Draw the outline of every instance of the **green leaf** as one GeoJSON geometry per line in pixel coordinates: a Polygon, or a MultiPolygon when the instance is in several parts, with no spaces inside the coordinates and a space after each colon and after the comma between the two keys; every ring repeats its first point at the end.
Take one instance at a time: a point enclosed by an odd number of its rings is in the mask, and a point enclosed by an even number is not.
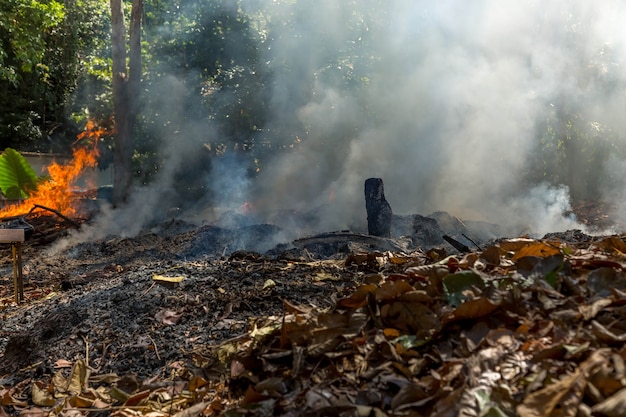
{"type": "Polygon", "coordinates": [[[28,192],[36,189],[38,177],[33,169],[22,155],[12,148],[6,148],[4,152],[0,155],[0,190],[7,199],[24,199],[29,197],[28,192]]]}
{"type": "Polygon", "coordinates": [[[456,307],[469,299],[464,293],[464,291],[469,290],[473,287],[476,287],[483,290],[486,286],[485,282],[481,276],[472,271],[461,271],[454,274],[447,275],[443,279],[444,292],[448,300],[449,304],[456,307]]]}

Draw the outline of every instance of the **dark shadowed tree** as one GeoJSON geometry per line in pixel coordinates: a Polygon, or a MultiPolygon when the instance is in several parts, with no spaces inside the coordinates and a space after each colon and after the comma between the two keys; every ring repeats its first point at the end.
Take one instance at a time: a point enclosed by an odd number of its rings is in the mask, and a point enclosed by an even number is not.
{"type": "Polygon", "coordinates": [[[132,182],[133,133],[137,116],[139,88],[141,73],[141,19],[143,8],[143,0],[133,0],[130,24],[130,38],[129,65],[127,69],[126,60],[126,28],[122,0],[110,0],[112,28],[112,82],[115,125],[116,130],[114,152],[114,177],[113,204],[118,205],[123,204],[128,198],[132,182]]]}

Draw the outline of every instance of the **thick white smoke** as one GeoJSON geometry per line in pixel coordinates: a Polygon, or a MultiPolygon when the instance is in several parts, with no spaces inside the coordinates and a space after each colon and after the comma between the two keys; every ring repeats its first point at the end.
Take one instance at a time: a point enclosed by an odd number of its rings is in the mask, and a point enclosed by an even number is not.
{"type": "MultiPolygon", "coordinates": [[[[251,200],[263,215],[286,209],[304,211],[324,206],[322,229],[348,228],[365,221],[363,185],[366,178],[382,177],[387,198],[396,214],[424,214],[443,209],[463,219],[490,221],[520,231],[529,230],[538,234],[583,226],[562,212],[569,210],[568,186],[543,184],[540,160],[547,120],[559,111],[617,132],[625,131],[626,85],[622,66],[626,55],[626,3],[615,0],[591,1],[431,0],[270,0],[264,1],[242,0],[242,7],[264,10],[272,30],[261,53],[273,72],[270,122],[264,128],[271,138],[274,127],[296,126],[293,135],[302,135],[294,151],[263,161],[258,177],[249,184],[240,164],[222,164],[207,177],[207,187],[225,201],[206,203],[237,206],[251,200]],[[348,89],[347,79],[357,86],[348,89]]],[[[626,195],[626,182],[615,170],[623,171],[624,163],[614,154],[610,164],[587,170],[590,177],[611,178],[611,186],[602,190],[605,197],[620,202],[626,195]]],[[[176,170],[207,136],[207,132],[190,130],[190,142],[169,143],[169,166],[176,170]]],[[[135,203],[144,208],[161,201],[157,198],[139,197],[128,211],[130,220],[138,214],[135,203]]],[[[175,106],[176,88],[165,87],[164,106],[175,106]]],[[[164,171],[158,184],[169,187],[168,171],[164,171]]],[[[577,167],[548,166],[552,173],[577,167]]],[[[616,135],[616,147],[625,146],[623,135],[616,135]]],[[[604,139],[601,132],[587,144],[604,139]]]]}
{"type": "Polygon", "coordinates": [[[261,173],[259,195],[268,210],[287,207],[310,208],[325,203],[332,189],[334,196],[334,215],[327,217],[329,227],[345,227],[364,215],[362,190],[364,179],[374,176],[384,178],[387,197],[396,213],[426,213],[444,209],[464,218],[478,218],[541,233],[579,225],[559,213],[568,207],[567,189],[524,183],[540,146],[541,126],[555,106],[568,106],[583,114],[582,119],[621,127],[626,103],[624,84],[609,92],[598,83],[609,69],[602,65],[620,66],[625,54],[626,27],[621,23],[626,16],[626,4],[614,0],[591,4],[586,1],[420,1],[412,0],[388,2],[323,0],[314,2],[294,2],[284,13],[301,13],[303,23],[272,44],[272,54],[297,66],[297,70],[277,74],[275,120],[295,115],[309,130],[309,142],[304,144],[302,151],[279,158],[261,173]],[[339,55],[349,42],[360,42],[352,17],[370,16],[362,52],[376,57],[367,72],[367,87],[354,96],[338,90],[335,80],[320,76],[333,50],[339,55]],[[312,98],[293,113],[285,110],[297,87],[313,85],[312,98]],[[357,132],[345,130],[351,123],[359,126],[357,132]],[[362,113],[364,99],[369,113],[362,113]],[[610,49],[612,57],[601,56],[610,49]]]}

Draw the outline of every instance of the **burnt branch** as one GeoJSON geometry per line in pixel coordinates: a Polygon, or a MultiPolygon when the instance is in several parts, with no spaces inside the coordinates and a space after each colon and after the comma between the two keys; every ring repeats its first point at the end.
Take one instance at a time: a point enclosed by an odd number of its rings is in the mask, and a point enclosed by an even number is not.
{"type": "Polygon", "coordinates": [[[370,178],[365,181],[365,197],[368,225],[368,234],[381,237],[391,237],[391,224],[393,212],[390,205],[385,198],[383,182],[381,178],[370,178]]]}
{"type": "Polygon", "coordinates": [[[61,218],[72,225],[76,228],[80,227],[79,223],[78,223],[64,215],[60,212],[57,210],[44,206],[37,204],[35,204],[31,210],[30,209],[29,214],[31,213],[37,208],[49,211],[57,215],[57,216],[61,218]]]}

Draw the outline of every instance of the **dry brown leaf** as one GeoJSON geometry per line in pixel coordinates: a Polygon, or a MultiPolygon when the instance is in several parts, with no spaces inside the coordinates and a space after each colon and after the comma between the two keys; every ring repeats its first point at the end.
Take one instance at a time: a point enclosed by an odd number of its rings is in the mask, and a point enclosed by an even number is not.
{"type": "Polygon", "coordinates": [[[411,292],[415,290],[409,283],[403,280],[398,281],[387,281],[382,284],[375,292],[376,300],[381,301],[386,301],[394,299],[399,297],[407,292],[411,292]]]}
{"type": "Polygon", "coordinates": [[[313,336],[311,343],[308,348],[308,352],[311,357],[318,357],[335,349],[341,342],[342,333],[340,329],[322,329],[314,331],[313,336]]]}
{"type": "Polygon", "coordinates": [[[14,398],[12,394],[13,390],[6,389],[2,391],[1,405],[5,406],[24,407],[28,407],[29,404],[27,402],[19,400],[15,398],[14,398]]]}
{"type": "Polygon", "coordinates": [[[161,310],[155,314],[155,318],[159,321],[165,324],[170,325],[174,325],[178,323],[182,317],[183,313],[170,310],[161,310]]]}
{"type": "Polygon", "coordinates": [[[511,350],[516,350],[519,346],[520,342],[516,338],[516,333],[508,329],[504,328],[499,328],[497,329],[489,330],[485,337],[485,341],[491,346],[496,346],[498,345],[503,346],[511,350]]]}
{"type": "Polygon", "coordinates": [[[126,401],[124,405],[128,407],[132,407],[137,406],[143,404],[148,397],[151,393],[151,391],[149,390],[144,390],[131,395],[126,401]]]}
{"type": "Polygon", "coordinates": [[[237,360],[233,360],[231,361],[230,370],[230,377],[234,379],[236,379],[248,373],[247,372],[247,371],[244,365],[244,364],[237,360]]]}
{"type": "Polygon", "coordinates": [[[278,396],[282,396],[288,392],[288,388],[286,384],[282,378],[275,377],[271,377],[257,383],[254,388],[256,392],[260,393],[263,395],[278,396]]]}
{"type": "Polygon", "coordinates": [[[383,329],[383,334],[389,339],[391,339],[396,338],[400,336],[400,333],[398,329],[392,328],[387,328],[383,329]]]}
{"type": "Polygon", "coordinates": [[[626,269],[626,264],[617,261],[606,256],[594,253],[587,252],[582,250],[581,253],[574,256],[568,258],[571,263],[581,268],[589,269],[593,270],[594,269],[603,267],[620,269],[621,270],[626,269]]]}
{"type": "Polygon", "coordinates": [[[169,284],[173,284],[182,282],[185,278],[184,276],[168,276],[157,274],[152,274],[154,275],[152,277],[154,281],[161,283],[169,284]]]}
{"type": "Polygon", "coordinates": [[[338,274],[326,272],[327,271],[321,271],[314,274],[313,274],[311,278],[315,281],[336,281],[341,280],[341,278],[338,274]]]}
{"type": "Polygon", "coordinates": [[[589,249],[592,250],[599,250],[611,253],[612,254],[622,255],[626,254],[626,242],[621,238],[615,236],[611,236],[602,239],[592,244],[589,249]]]}
{"type": "Polygon", "coordinates": [[[562,401],[566,396],[571,395],[571,391],[578,392],[581,383],[584,383],[584,376],[579,369],[572,374],[566,376],[557,382],[527,395],[524,399],[523,403],[519,405],[516,409],[520,417],[550,417],[555,409],[562,401]],[[578,379],[583,379],[582,382],[578,379]]]}
{"type": "Polygon", "coordinates": [[[275,281],[271,279],[267,279],[264,283],[262,287],[262,290],[274,288],[277,285],[275,281]]]}
{"type": "Polygon", "coordinates": [[[176,413],[173,417],[196,417],[210,404],[207,402],[200,402],[186,409],[180,411],[176,413]]]}
{"type": "Polygon", "coordinates": [[[287,300],[283,299],[282,301],[286,311],[290,314],[310,314],[312,309],[311,308],[306,306],[296,305],[292,303],[287,300]]]}
{"type": "Polygon", "coordinates": [[[356,405],[354,408],[355,413],[355,417],[387,417],[387,414],[383,412],[383,411],[376,407],[367,406],[363,405],[356,405]]]}
{"type": "Polygon", "coordinates": [[[346,258],[345,265],[348,266],[355,265],[353,264],[360,265],[367,264],[371,257],[371,254],[367,253],[355,253],[351,254],[346,258]]]}
{"type": "Polygon", "coordinates": [[[69,361],[64,359],[60,359],[56,361],[54,365],[54,368],[71,368],[72,364],[73,363],[69,361]]]}
{"type": "Polygon", "coordinates": [[[557,409],[558,410],[554,410],[550,417],[577,417],[580,404],[582,403],[584,392],[587,382],[584,377],[576,379],[567,392],[561,399],[557,409]]]}
{"type": "Polygon", "coordinates": [[[366,284],[360,286],[357,290],[348,297],[338,301],[338,305],[343,307],[355,309],[365,306],[367,304],[367,300],[368,294],[373,293],[377,290],[377,286],[373,284],[366,284]]]}
{"type": "Polygon", "coordinates": [[[613,301],[609,299],[605,298],[597,300],[590,305],[579,305],[578,309],[582,316],[584,320],[589,320],[593,318],[603,309],[613,303],[613,301]]]}
{"type": "Polygon", "coordinates": [[[420,406],[424,405],[433,399],[433,396],[428,394],[422,387],[414,383],[410,383],[403,386],[393,398],[391,402],[391,408],[395,411],[399,411],[407,408],[420,406]]]}
{"type": "Polygon", "coordinates": [[[21,411],[20,410],[19,416],[22,417],[48,417],[49,413],[47,410],[36,407],[32,407],[32,408],[25,409],[21,411]]]}
{"type": "Polygon", "coordinates": [[[92,403],[92,407],[95,408],[99,409],[103,409],[111,407],[111,405],[110,403],[99,398],[98,398],[92,403]]]}
{"type": "Polygon", "coordinates": [[[491,246],[483,251],[480,256],[491,266],[496,266],[500,265],[501,248],[497,246],[491,246]]]}
{"type": "Polygon", "coordinates": [[[458,417],[458,408],[459,402],[464,390],[464,387],[460,387],[450,392],[448,389],[443,396],[442,395],[435,405],[431,414],[430,417],[458,417]]]}
{"type": "Polygon", "coordinates": [[[52,383],[54,387],[57,391],[58,393],[63,394],[67,392],[67,388],[69,383],[68,379],[63,375],[63,372],[64,371],[60,370],[56,372],[55,373],[52,378],[52,383]]]}
{"type": "Polygon", "coordinates": [[[494,303],[489,299],[485,297],[473,299],[462,303],[444,320],[446,323],[455,320],[461,320],[484,317],[496,310],[499,306],[499,304],[494,303]]]}
{"type": "Polygon", "coordinates": [[[347,407],[354,407],[352,401],[341,393],[328,388],[313,388],[308,390],[305,396],[306,407],[311,410],[316,410],[319,414],[317,415],[324,415],[323,410],[328,409],[333,409],[347,407]]]}
{"type": "Polygon", "coordinates": [[[624,388],[619,391],[610,397],[592,407],[593,414],[600,414],[605,415],[609,417],[622,417],[626,415],[626,388],[624,388]]]}
{"type": "Polygon", "coordinates": [[[64,409],[62,413],[63,417],[85,417],[86,414],[82,411],[78,409],[74,408],[67,408],[69,409],[64,409]]]}
{"type": "Polygon", "coordinates": [[[87,368],[84,361],[82,359],[75,362],[72,368],[67,387],[65,391],[76,394],[80,394],[85,386],[87,375],[87,368]]]}
{"type": "Polygon", "coordinates": [[[281,347],[286,348],[291,344],[300,345],[307,343],[311,337],[311,332],[313,325],[310,321],[302,320],[302,322],[288,321],[284,322],[281,328],[281,347]]]}
{"type": "MultiPolygon", "coordinates": [[[[625,381],[623,369],[624,363],[624,359],[619,355],[606,350],[595,351],[591,358],[595,360],[592,366],[587,366],[587,370],[589,383],[593,385],[604,398],[610,397],[625,386],[625,381]]],[[[590,361],[588,359],[586,363],[590,361]]]]}
{"type": "Polygon", "coordinates": [[[139,411],[133,409],[121,408],[123,409],[118,409],[114,410],[111,414],[111,417],[141,417],[142,413],[139,411]]]}
{"type": "Polygon", "coordinates": [[[617,335],[607,329],[601,324],[595,320],[591,320],[592,329],[593,333],[597,339],[603,342],[608,343],[622,343],[626,342],[626,334],[617,335]]]}
{"type": "Polygon", "coordinates": [[[210,383],[205,379],[203,377],[199,376],[195,375],[197,376],[192,377],[188,384],[188,390],[192,392],[194,392],[200,388],[210,383]]]}
{"type": "Polygon", "coordinates": [[[436,314],[427,306],[421,303],[408,303],[400,301],[396,301],[388,304],[384,304],[381,308],[381,317],[388,327],[395,327],[401,330],[409,331],[419,333],[424,337],[424,332],[428,332],[439,328],[439,320],[436,314]]]}
{"type": "Polygon", "coordinates": [[[32,384],[31,391],[31,396],[33,403],[38,406],[47,407],[53,406],[57,402],[53,396],[54,390],[51,386],[40,381],[36,381],[32,384]]]}
{"type": "Polygon", "coordinates": [[[561,250],[558,246],[540,241],[535,241],[517,250],[512,258],[513,261],[529,256],[534,256],[544,258],[551,256],[560,254],[561,250]]]}
{"type": "Polygon", "coordinates": [[[318,325],[322,328],[319,330],[326,329],[335,329],[340,330],[342,335],[346,338],[350,338],[355,336],[360,333],[363,328],[366,324],[368,319],[367,315],[362,313],[354,313],[350,314],[338,313],[324,313],[317,316],[318,325]]]}
{"type": "Polygon", "coordinates": [[[79,408],[88,408],[92,407],[95,401],[95,398],[88,398],[88,396],[84,394],[82,395],[76,395],[72,396],[69,400],[69,404],[74,407],[79,408]]]}
{"type": "Polygon", "coordinates": [[[432,296],[428,295],[426,291],[420,290],[413,290],[405,293],[401,295],[399,299],[404,302],[410,302],[427,303],[432,301],[432,296]]]}
{"type": "Polygon", "coordinates": [[[607,297],[611,295],[613,289],[618,289],[622,290],[626,288],[626,276],[621,269],[610,267],[600,267],[588,273],[587,278],[587,285],[590,295],[601,297],[607,297]]]}

